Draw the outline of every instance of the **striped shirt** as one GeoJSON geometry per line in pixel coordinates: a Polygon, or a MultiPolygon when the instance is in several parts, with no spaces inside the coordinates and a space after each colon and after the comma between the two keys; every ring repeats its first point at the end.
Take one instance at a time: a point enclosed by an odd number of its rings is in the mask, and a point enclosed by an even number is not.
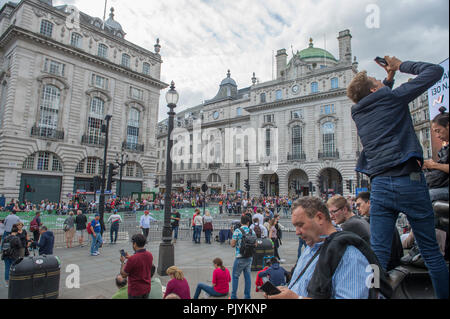
{"type": "MultiPolygon", "coordinates": [[[[332,299],[367,299],[369,295],[369,289],[366,285],[366,280],[371,273],[365,271],[369,263],[362,253],[358,249],[353,246],[348,246],[332,278],[332,299]]],[[[319,242],[312,247],[307,246],[298,261],[292,277],[291,283],[288,288],[300,296],[308,297],[307,288],[315,269],[319,256],[317,256],[300,279],[295,283],[299,275],[304,268],[323,243],[319,242]]]]}

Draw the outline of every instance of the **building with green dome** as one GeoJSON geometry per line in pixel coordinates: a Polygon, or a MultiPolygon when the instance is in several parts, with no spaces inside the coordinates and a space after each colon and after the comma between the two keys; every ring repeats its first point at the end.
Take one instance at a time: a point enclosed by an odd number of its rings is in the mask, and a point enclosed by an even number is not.
{"type": "MultiPolygon", "coordinates": [[[[358,62],[352,60],[351,37],[350,30],[343,30],[338,35],[339,51],[336,55],[324,49],[316,47],[312,38],[301,50],[288,55],[286,49],[279,49],[275,57],[275,71],[272,79],[261,81],[251,69],[251,85],[242,87],[233,79],[229,70],[225,78],[217,74],[218,92],[213,98],[181,112],[177,113],[174,135],[174,153],[183,154],[183,159],[173,162],[174,181],[173,188],[178,191],[185,191],[188,180],[193,190],[199,191],[203,181],[208,184],[210,193],[245,192],[245,180],[249,179],[251,196],[258,196],[262,193],[269,195],[296,195],[301,196],[329,194],[341,194],[345,196],[353,194],[356,186],[366,186],[366,182],[354,172],[360,145],[355,125],[351,117],[351,102],[346,95],[346,88],[357,72],[358,62]],[[257,132],[257,141],[250,143],[250,132],[257,132]],[[248,169],[245,160],[249,160],[248,169]]],[[[157,184],[163,192],[165,183],[167,123],[161,121],[157,130],[157,184]]]]}

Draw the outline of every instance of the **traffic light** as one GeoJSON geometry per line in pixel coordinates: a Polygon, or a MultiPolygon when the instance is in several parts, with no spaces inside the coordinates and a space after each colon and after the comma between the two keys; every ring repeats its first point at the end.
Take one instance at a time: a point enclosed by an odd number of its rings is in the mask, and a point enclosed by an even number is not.
{"type": "Polygon", "coordinates": [[[201,189],[205,194],[208,189],[208,187],[206,183],[204,183],[201,188],[201,189]]]}
{"type": "Polygon", "coordinates": [[[244,185],[245,183],[245,188],[248,193],[250,190],[250,186],[249,181],[250,180],[246,179],[244,185]]]}
{"type": "Polygon", "coordinates": [[[93,190],[94,192],[100,189],[101,187],[101,180],[102,180],[100,176],[95,176],[93,179],[93,190]]]}
{"type": "Polygon", "coordinates": [[[347,185],[347,189],[350,191],[348,192],[352,192],[352,180],[348,180],[346,181],[347,185]]]}
{"type": "Polygon", "coordinates": [[[30,184],[26,184],[25,187],[25,192],[32,192],[33,191],[31,185],[30,184]]]}
{"type": "Polygon", "coordinates": [[[192,185],[191,181],[188,180],[187,183],[187,189],[190,190],[191,190],[191,185],[192,185]]]}
{"type": "Polygon", "coordinates": [[[112,188],[113,177],[119,173],[115,171],[119,166],[112,163],[110,163],[108,168],[108,172],[107,185],[106,190],[110,191],[112,188]]]}

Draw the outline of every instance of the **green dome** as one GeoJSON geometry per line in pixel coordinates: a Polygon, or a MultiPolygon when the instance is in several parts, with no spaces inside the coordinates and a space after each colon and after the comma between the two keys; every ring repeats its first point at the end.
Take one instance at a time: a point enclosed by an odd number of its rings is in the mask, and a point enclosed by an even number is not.
{"type": "Polygon", "coordinates": [[[311,38],[310,41],[309,47],[301,51],[297,52],[297,56],[301,59],[307,59],[318,58],[322,59],[324,58],[337,62],[337,61],[333,55],[329,52],[323,49],[313,47],[313,43],[311,38]]]}

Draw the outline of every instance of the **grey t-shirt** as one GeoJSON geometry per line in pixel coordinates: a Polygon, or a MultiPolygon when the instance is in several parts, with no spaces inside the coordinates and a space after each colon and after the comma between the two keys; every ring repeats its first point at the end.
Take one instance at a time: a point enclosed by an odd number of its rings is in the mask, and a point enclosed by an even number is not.
{"type": "Polygon", "coordinates": [[[73,216],[68,216],[64,222],[64,224],[67,224],[69,229],[75,228],[74,227],[75,220],[73,216]]]}
{"type": "Polygon", "coordinates": [[[358,235],[370,245],[370,226],[368,222],[364,219],[360,217],[355,215],[356,216],[353,216],[345,222],[340,225],[343,231],[347,231],[352,232],[358,235]]]}
{"type": "Polygon", "coordinates": [[[11,214],[6,217],[4,222],[5,226],[5,231],[10,233],[12,228],[14,224],[17,224],[20,220],[20,219],[17,215],[13,214],[11,214]]]}

